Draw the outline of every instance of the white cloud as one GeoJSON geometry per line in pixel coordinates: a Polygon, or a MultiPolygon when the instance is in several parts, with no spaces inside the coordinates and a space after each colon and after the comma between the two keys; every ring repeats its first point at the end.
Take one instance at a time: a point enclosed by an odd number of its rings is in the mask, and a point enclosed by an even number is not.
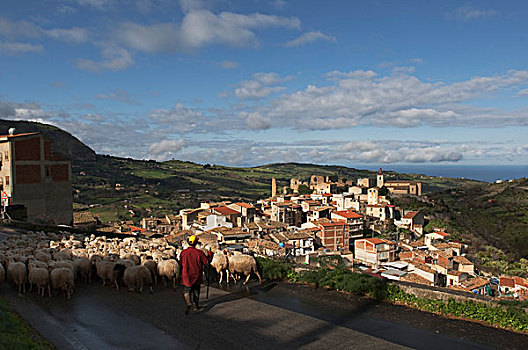
{"type": "Polygon", "coordinates": [[[239,82],[238,87],[234,91],[235,96],[241,99],[253,99],[253,100],[265,98],[274,93],[283,91],[286,89],[281,86],[272,86],[289,80],[291,80],[292,76],[282,77],[276,73],[272,72],[260,72],[253,74],[253,80],[247,80],[239,82]]]}
{"type": "Polygon", "coordinates": [[[334,71],[326,74],[333,84],[322,86],[308,85],[305,89],[289,94],[284,94],[272,100],[267,104],[248,108],[246,112],[256,112],[272,121],[273,126],[312,130],[325,129],[343,129],[358,125],[375,125],[382,126],[415,127],[422,125],[492,127],[499,125],[528,125],[528,109],[520,109],[515,111],[495,109],[479,109],[464,103],[476,98],[484,98],[491,97],[503,90],[521,86],[528,83],[528,71],[512,71],[492,76],[477,76],[464,81],[449,83],[438,82],[432,83],[422,81],[405,71],[385,76],[379,76],[372,72],[357,71],[345,73],[334,71]]]}
{"type": "Polygon", "coordinates": [[[171,109],[156,109],[151,111],[149,115],[149,119],[156,124],[160,126],[161,129],[174,132],[186,132],[199,130],[205,128],[207,124],[208,118],[200,111],[185,107],[183,104],[179,103],[171,109]]]}
{"type": "Polygon", "coordinates": [[[256,44],[256,30],[267,28],[299,28],[300,24],[299,19],[257,13],[246,15],[227,12],[216,14],[208,10],[200,9],[193,9],[186,13],[181,23],[159,23],[151,25],[145,25],[129,22],[120,24],[113,35],[115,41],[132,49],[147,52],[171,52],[178,51],[183,52],[195,50],[207,45],[223,45],[241,47],[256,44]]]}
{"type": "Polygon", "coordinates": [[[528,89],[523,89],[517,92],[517,96],[522,97],[528,96],[528,89]]]}
{"type": "Polygon", "coordinates": [[[17,54],[30,53],[36,53],[44,51],[44,47],[39,44],[35,44],[16,42],[4,42],[0,41],[0,53],[4,53],[13,55],[17,54]]]}
{"type": "Polygon", "coordinates": [[[478,20],[487,19],[491,19],[499,17],[501,14],[499,11],[491,9],[487,10],[479,9],[472,7],[468,5],[464,5],[446,14],[446,18],[449,19],[464,21],[478,20]]]}
{"type": "Polygon", "coordinates": [[[47,30],[42,29],[43,34],[53,39],[70,43],[80,43],[84,42],[88,40],[88,33],[86,29],[77,27],[66,29],[62,29],[58,28],[47,30]]]}
{"type": "Polygon", "coordinates": [[[123,90],[117,90],[106,94],[98,94],[97,93],[96,98],[106,100],[113,100],[128,104],[134,105],[138,105],[139,103],[137,99],[131,97],[129,93],[123,90]]]}
{"type": "Polygon", "coordinates": [[[262,130],[269,129],[271,126],[271,121],[268,119],[263,117],[257,113],[249,113],[245,119],[246,124],[250,130],[262,130]]]}
{"type": "Polygon", "coordinates": [[[220,67],[224,68],[225,69],[232,69],[237,67],[241,64],[239,62],[233,61],[222,61],[218,63],[220,67]]]}
{"type": "Polygon", "coordinates": [[[306,45],[320,40],[330,42],[336,42],[337,40],[335,37],[323,34],[319,31],[311,31],[303,34],[295,39],[292,40],[285,43],[284,46],[289,47],[293,47],[306,45]]]}
{"type": "Polygon", "coordinates": [[[130,53],[126,49],[120,48],[111,47],[103,49],[102,54],[103,60],[99,61],[95,61],[90,59],[82,59],[84,58],[77,59],[76,64],[78,68],[92,72],[115,71],[122,70],[128,68],[134,64],[134,60],[130,53]]]}
{"type": "Polygon", "coordinates": [[[10,39],[22,38],[37,39],[45,37],[70,43],[79,43],[87,41],[88,37],[88,32],[86,29],[78,27],[66,28],[56,28],[46,29],[28,21],[12,21],[4,17],[0,17],[0,37],[4,37],[10,39]]]}
{"type": "Polygon", "coordinates": [[[176,140],[165,140],[151,144],[149,148],[149,155],[157,159],[162,158],[166,158],[183,149],[185,145],[185,141],[182,139],[178,139],[176,140]]]}

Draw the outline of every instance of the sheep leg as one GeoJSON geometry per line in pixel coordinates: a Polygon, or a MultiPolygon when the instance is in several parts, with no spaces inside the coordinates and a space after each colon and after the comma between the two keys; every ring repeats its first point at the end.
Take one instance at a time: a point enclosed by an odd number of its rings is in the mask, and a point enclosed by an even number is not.
{"type": "Polygon", "coordinates": [[[104,288],[105,284],[105,278],[103,278],[102,281],[102,285],[104,288]]]}
{"type": "Polygon", "coordinates": [[[116,290],[117,292],[119,289],[119,285],[117,280],[113,281],[115,282],[116,290]]]}
{"type": "Polygon", "coordinates": [[[150,294],[153,294],[153,289],[152,285],[149,286],[150,294]]]}
{"type": "Polygon", "coordinates": [[[172,282],[173,280],[173,289],[177,288],[176,287],[176,277],[173,277],[172,282]]]}
{"type": "Polygon", "coordinates": [[[31,292],[32,290],[32,288],[33,284],[31,282],[30,285],[28,292],[31,292]]]}
{"type": "Polygon", "coordinates": [[[228,284],[229,281],[229,274],[230,276],[229,270],[224,271],[226,272],[227,277],[226,280],[228,284]]]}
{"type": "Polygon", "coordinates": [[[48,286],[48,294],[51,299],[51,289],[49,284],[48,286]]]}
{"type": "Polygon", "coordinates": [[[248,282],[250,277],[251,273],[248,273],[246,280],[243,282],[244,285],[248,282]]]}
{"type": "Polygon", "coordinates": [[[220,276],[219,283],[221,286],[223,275],[223,271],[220,270],[219,273],[220,276]]]}

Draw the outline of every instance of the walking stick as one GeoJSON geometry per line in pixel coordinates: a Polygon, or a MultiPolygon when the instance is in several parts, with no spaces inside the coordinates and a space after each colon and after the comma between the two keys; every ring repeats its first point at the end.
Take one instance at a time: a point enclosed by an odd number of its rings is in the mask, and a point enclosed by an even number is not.
{"type": "Polygon", "coordinates": [[[210,278],[210,262],[207,266],[207,282],[206,295],[206,299],[208,299],[209,294],[210,278]]]}

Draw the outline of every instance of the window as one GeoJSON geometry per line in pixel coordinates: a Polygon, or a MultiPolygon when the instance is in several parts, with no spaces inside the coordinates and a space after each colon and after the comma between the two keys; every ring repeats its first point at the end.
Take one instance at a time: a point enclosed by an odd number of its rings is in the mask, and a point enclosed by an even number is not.
{"type": "Polygon", "coordinates": [[[9,179],[10,181],[9,176],[5,176],[5,182],[6,186],[9,186],[9,179]]]}
{"type": "Polygon", "coordinates": [[[45,175],[46,177],[50,177],[51,175],[51,169],[50,165],[46,165],[45,168],[45,175]]]}
{"type": "Polygon", "coordinates": [[[9,155],[7,151],[5,154],[5,160],[8,161],[9,159],[9,155]]]}

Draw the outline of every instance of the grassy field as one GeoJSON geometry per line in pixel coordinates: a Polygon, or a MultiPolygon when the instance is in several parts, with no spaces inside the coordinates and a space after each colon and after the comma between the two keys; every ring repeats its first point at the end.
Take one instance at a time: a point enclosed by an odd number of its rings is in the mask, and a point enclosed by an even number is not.
{"type": "Polygon", "coordinates": [[[12,310],[4,300],[0,298],[0,349],[20,350],[31,349],[53,349],[53,346],[48,342],[42,339],[38,333],[33,329],[19,316],[12,310]]]}

